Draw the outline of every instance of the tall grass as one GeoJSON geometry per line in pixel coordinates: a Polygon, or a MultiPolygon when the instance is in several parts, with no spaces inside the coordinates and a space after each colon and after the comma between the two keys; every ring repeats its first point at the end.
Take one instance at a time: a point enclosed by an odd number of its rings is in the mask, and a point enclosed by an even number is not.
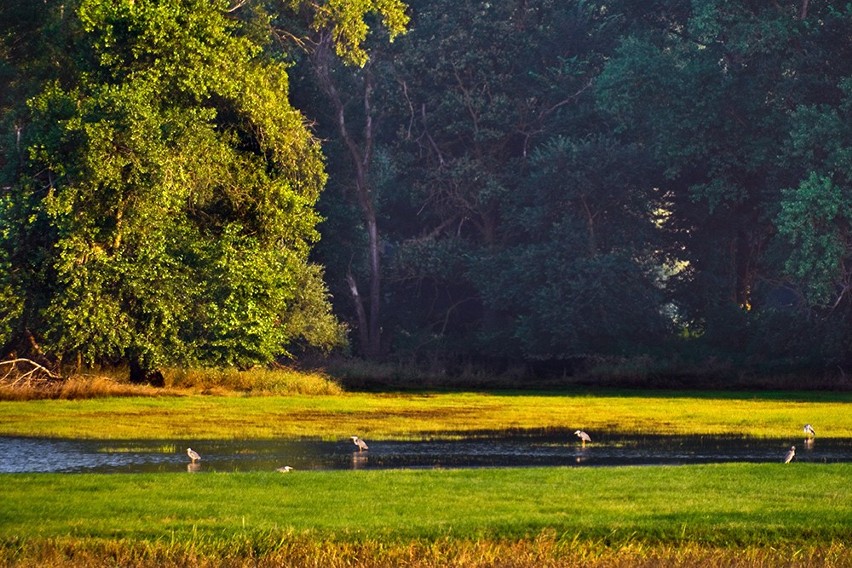
{"type": "Polygon", "coordinates": [[[337,382],[317,372],[304,372],[282,367],[273,369],[259,368],[240,370],[231,368],[221,369],[196,369],[170,368],[163,371],[166,388],[199,392],[207,394],[223,394],[234,392],[268,395],[334,395],[344,392],[337,382]]]}
{"type": "Polygon", "coordinates": [[[134,542],[124,540],[61,538],[32,541],[13,539],[0,543],[0,563],[23,568],[110,567],[206,568],[210,567],[257,568],[275,567],[290,568],[314,567],[337,568],[494,568],[643,568],[678,567],[717,568],[735,566],[742,568],[809,567],[846,568],[852,560],[852,552],[846,544],[837,541],[826,545],[794,546],[790,545],[731,548],[688,543],[672,544],[629,542],[614,545],[601,541],[585,541],[544,530],[540,535],[522,539],[476,540],[444,538],[433,541],[416,540],[404,543],[390,543],[369,539],[347,542],[313,539],[293,533],[270,534],[264,545],[248,541],[222,541],[201,551],[196,544],[161,540],[134,542]]]}
{"type": "Polygon", "coordinates": [[[5,383],[0,383],[0,401],[21,401],[47,399],[55,399],[70,400],[94,398],[142,396],[146,397],[173,394],[147,385],[134,385],[107,375],[75,375],[65,379],[41,383],[32,383],[17,385],[5,383]]]}
{"type": "Polygon", "coordinates": [[[48,399],[78,400],[87,398],[181,396],[191,394],[221,395],[244,394],[265,396],[272,395],[335,395],[343,392],[339,384],[332,379],[317,372],[304,372],[282,367],[273,369],[259,368],[246,370],[230,369],[187,369],[171,368],[162,370],[166,388],[155,388],[149,385],[136,385],[128,382],[126,369],[99,369],[91,374],[76,374],[60,380],[21,383],[5,382],[0,381],[0,400],[17,401],[48,399]]]}

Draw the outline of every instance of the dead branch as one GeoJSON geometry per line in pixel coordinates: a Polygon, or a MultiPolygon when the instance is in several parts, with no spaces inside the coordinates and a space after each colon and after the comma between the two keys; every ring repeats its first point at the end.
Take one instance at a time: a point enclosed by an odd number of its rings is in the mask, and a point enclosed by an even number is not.
{"type": "Polygon", "coordinates": [[[24,358],[16,358],[4,361],[0,361],[0,366],[9,366],[8,371],[0,378],[0,382],[9,382],[10,386],[16,386],[34,381],[61,380],[62,377],[53,373],[52,371],[30,359],[24,358]],[[22,364],[30,366],[29,370],[25,370],[21,368],[22,364]]]}

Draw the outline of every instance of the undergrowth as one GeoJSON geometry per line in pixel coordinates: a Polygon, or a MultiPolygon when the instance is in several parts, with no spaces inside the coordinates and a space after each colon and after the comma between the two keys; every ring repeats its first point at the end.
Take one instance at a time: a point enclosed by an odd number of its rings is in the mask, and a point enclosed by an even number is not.
{"type": "Polygon", "coordinates": [[[272,395],[329,395],[340,394],[343,390],[337,382],[319,372],[304,372],[281,367],[276,369],[258,368],[246,370],[230,369],[185,369],[171,368],[162,370],[165,386],[160,388],[145,384],[133,384],[128,381],[126,371],[119,369],[105,369],[83,374],[73,374],[65,378],[47,381],[30,381],[26,382],[0,381],[0,400],[17,401],[48,399],[83,399],[113,397],[137,397],[178,396],[192,394],[226,395],[231,394],[272,395]]]}

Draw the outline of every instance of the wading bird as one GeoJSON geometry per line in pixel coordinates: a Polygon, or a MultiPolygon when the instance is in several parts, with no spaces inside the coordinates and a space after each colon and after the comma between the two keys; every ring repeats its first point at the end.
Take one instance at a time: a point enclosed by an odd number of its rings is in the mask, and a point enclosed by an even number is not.
{"type": "Polygon", "coordinates": [[[810,424],[806,424],[803,429],[803,430],[806,434],[810,436],[815,437],[816,434],[814,429],[810,424]]]}
{"type": "Polygon", "coordinates": [[[577,430],[573,433],[581,439],[583,448],[585,446],[586,442],[590,442],[591,440],[590,436],[585,432],[580,430],[577,430]]]}
{"type": "Polygon", "coordinates": [[[790,463],[793,459],[795,455],[795,446],[791,446],[791,449],[787,452],[785,456],[784,461],[785,464],[790,463]]]}
{"type": "Polygon", "coordinates": [[[351,436],[351,440],[352,439],[354,444],[358,447],[359,452],[364,450],[368,450],[368,446],[367,445],[364,441],[357,436],[351,436]]]}
{"type": "Polygon", "coordinates": [[[201,460],[201,456],[195,451],[188,447],[186,451],[189,458],[190,458],[193,463],[201,460]]]}
{"type": "Polygon", "coordinates": [[[285,466],[283,467],[277,468],[276,471],[283,473],[288,473],[294,469],[290,466],[285,466]]]}

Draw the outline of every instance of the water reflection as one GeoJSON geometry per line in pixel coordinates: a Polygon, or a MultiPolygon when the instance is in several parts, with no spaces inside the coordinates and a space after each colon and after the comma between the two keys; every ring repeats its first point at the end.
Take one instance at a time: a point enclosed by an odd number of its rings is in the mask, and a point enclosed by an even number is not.
{"type": "MultiPolygon", "coordinates": [[[[160,441],[138,440],[121,442],[111,441],[0,437],[0,472],[172,472],[273,471],[287,465],[297,470],[341,469],[432,468],[516,466],[593,466],[707,463],[738,461],[781,463],[793,440],[782,440],[700,436],[685,437],[643,436],[609,436],[595,432],[586,445],[570,432],[532,436],[496,436],[448,441],[393,442],[389,441],[371,441],[369,450],[359,451],[348,438],[335,442],[312,441],[246,440],[222,441],[186,440],[160,441]],[[201,461],[191,463],[184,449],[191,446],[203,456],[201,461]]],[[[794,462],[852,462],[852,439],[807,439],[797,448],[794,462]]]]}
{"type": "Polygon", "coordinates": [[[367,467],[368,461],[368,455],[364,454],[361,452],[353,452],[351,460],[352,465],[352,469],[363,469],[367,467]]]}

